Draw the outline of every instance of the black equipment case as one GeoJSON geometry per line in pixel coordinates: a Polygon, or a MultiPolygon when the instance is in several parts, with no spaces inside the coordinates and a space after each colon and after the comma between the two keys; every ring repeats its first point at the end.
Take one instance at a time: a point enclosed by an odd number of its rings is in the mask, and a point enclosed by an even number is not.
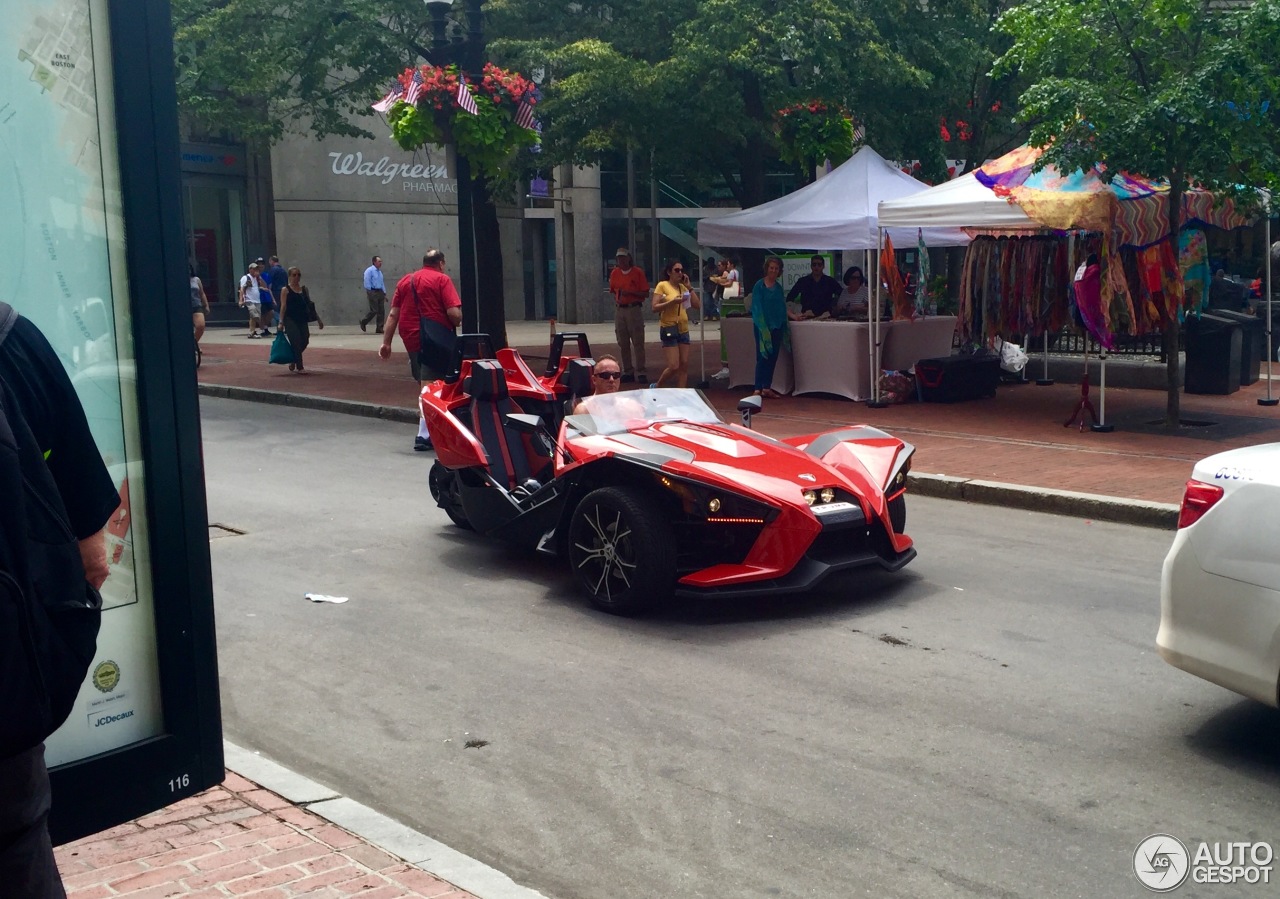
{"type": "Polygon", "coordinates": [[[930,402],[949,403],[994,396],[1000,377],[999,357],[994,355],[954,356],[919,360],[915,366],[917,386],[921,401],[930,402]]]}

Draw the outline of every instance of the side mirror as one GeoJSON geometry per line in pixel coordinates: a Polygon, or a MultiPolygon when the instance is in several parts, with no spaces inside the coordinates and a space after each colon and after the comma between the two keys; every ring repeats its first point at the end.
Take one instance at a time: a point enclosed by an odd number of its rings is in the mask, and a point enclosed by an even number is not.
{"type": "Polygon", "coordinates": [[[737,408],[741,416],[741,420],[744,427],[751,428],[751,417],[762,410],[763,404],[762,396],[754,395],[750,395],[745,397],[738,402],[737,408]]]}
{"type": "Polygon", "coordinates": [[[543,432],[544,427],[541,417],[536,415],[517,413],[509,413],[506,417],[506,424],[517,432],[524,434],[537,434],[543,432]]]}

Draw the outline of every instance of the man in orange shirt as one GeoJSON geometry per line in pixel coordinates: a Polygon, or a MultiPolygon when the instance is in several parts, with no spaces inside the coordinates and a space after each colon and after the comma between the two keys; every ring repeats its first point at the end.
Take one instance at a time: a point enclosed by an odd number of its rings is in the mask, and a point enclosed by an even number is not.
{"type": "Polygon", "coordinates": [[[648,297],[649,285],[644,272],[637,266],[633,266],[630,252],[625,248],[618,248],[616,255],[616,266],[610,273],[609,288],[615,299],[615,332],[619,345],[623,371],[622,382],[634,382],[638,379],[643,384],[649,384],[645,362],[644,306],[648,297]],[[635,364],[633,368],[633,351],[635,364]]]}

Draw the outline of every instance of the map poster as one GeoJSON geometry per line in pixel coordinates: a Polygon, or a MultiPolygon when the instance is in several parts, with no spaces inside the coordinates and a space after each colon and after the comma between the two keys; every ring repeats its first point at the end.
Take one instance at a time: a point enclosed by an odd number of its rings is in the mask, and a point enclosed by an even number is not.
{"type": "Polygon", "coordinates": [[[74,762],[163,734],[145,494],[147,477],[142,458],[131,322],[132,311],[126,271],[107,10],[109,0],[0,0],[0,171],[0,296],[41,329],[61,358],[87,414],[95,442],[124,500],[105,528],[110,575],[102,589],[105,608],[96,656],[69,720],[46,742],[49,767],[74,762]]]}

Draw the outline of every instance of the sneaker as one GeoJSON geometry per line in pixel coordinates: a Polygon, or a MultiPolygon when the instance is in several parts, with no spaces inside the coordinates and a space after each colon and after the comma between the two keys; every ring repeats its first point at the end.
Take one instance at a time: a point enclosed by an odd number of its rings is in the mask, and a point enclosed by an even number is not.
{"type": "Polygon", "coordinates": [[[712,376],[715,379],[727,379],[730,375],[730,371],[728,367],[724,366],[723,368],[712,376]]]}
{"type": "Polygon", "coordinates": [[[257,333],[253,333],[248,335],[248,339],[261,339],[261,335],[257,333]]]}
{"type": "Polygon", "coordinates": [[[359,322],[359,326],[362,332],[367,333],[367,326],[368,322],[364,320],[359,322]]]}
{"type": "Polygon", "coordinates": [[[430,439],[419,436],[415,438],[414,450],[420,452],[430,451],[434,449],[433,445],[430,439]]]}
{"type": "Polygon", "coordinates": [[[261,333],[263,337],[273,336],[273,332],[268,329],[263,329],[261,333]]]}

